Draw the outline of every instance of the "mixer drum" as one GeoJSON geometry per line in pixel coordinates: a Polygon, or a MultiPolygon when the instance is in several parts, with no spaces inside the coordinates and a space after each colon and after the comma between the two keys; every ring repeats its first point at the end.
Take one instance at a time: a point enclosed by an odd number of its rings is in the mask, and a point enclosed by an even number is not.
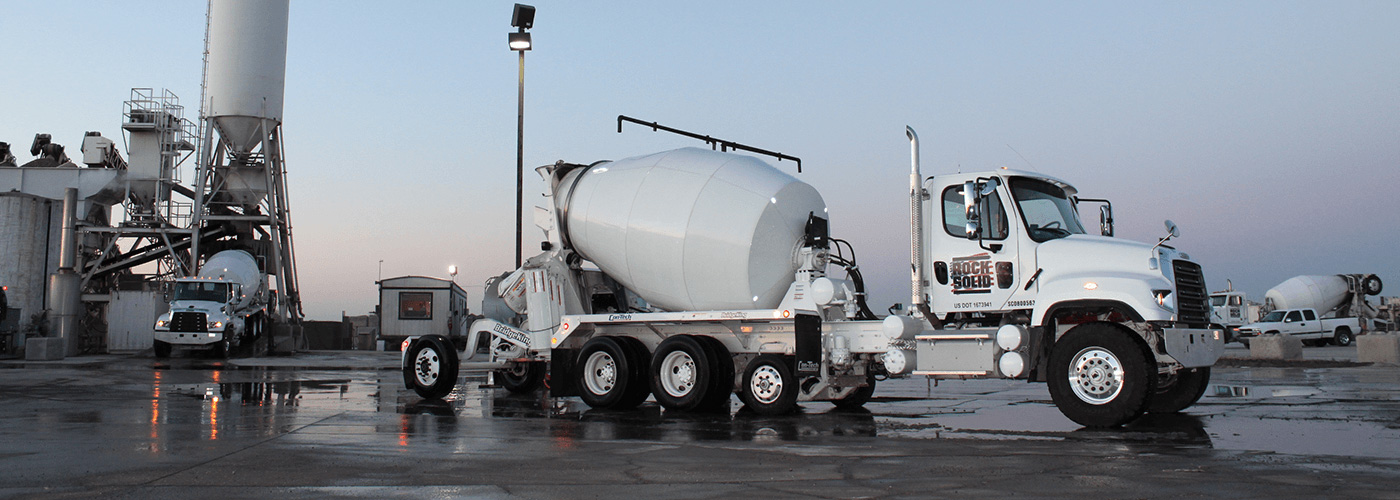
{"type": "Polygon", "coordinates": [[[558,189],[566,234],[575,251],[654,306],[668,310],[768,309],[777,307],[794,278],[809,213],[826,219],[826,205],[817,190],[753,157],[695,148],[681,149],[595,165],[567,174],[558,189]]]}

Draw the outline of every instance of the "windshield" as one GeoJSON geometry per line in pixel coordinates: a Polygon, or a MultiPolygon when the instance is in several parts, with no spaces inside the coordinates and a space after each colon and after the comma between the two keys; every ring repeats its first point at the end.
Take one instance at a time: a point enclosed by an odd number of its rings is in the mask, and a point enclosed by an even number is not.
{"type": "Polygon", "coordinates": [[[1226,301],[1226,296],[1210,296],[1210,302],[1212,306],[1224,306],[1226,301]]]}
{"type": "Polygon", "coordinates": [[[174,300],[189,301],[196,301],[227,302],[229,285],[225,283],[213,282],[176,282],[174,292],[174,300]]]}
{"type": "Polygon", "coordinates": [[[1011,190],[1026,225],[1028,235],[1038,243],[1075,234],[1085,234],[1074,207],[1063,189],[1051,183],[1036,179],[1021,177],[1011,177],[1010,182],[1011,190]]]}
{"type": "Polygon", "coordinates": [[[1283,311],[1273,311],[1264,316],[1260,321],[1263,322],[1279,322],[1283,320],[1285,312],[1283,311]]]}

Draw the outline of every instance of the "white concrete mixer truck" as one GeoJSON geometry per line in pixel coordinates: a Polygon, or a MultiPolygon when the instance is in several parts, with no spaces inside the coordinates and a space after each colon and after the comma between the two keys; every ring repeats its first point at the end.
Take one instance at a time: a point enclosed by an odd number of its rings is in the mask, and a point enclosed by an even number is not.
{"type": "MultiPolygon", "coordinates": [[[[516,393],[536,389],[547,372],[552,396],[578,396],[591,407],[626,409],[652,397],[669,412],[727,406],[734,392],[756,414],[792,412],[800,401],[829,401],[840,407],[861,406],[871,398],[878,380],[910,375],[952,379],[1007,378],[1047,381],[1053,401],[1067,417],[1085,426],[1114,426],[1134,419],[1144,412],[1176,412],[1194,403],[1206,389],[1210,367],[1223,350],[1222,331],[1207,329],[1209,311],[1200,266],[1164,243],[1175,231],[1154,246],[1086,234],[1078,217],[1074,187],[1038,173],[1005,170],[921,178],[916,135],[909,129],[913,159],[910,180],[914,315],[878,318],[866,307],[863,281],[851,244],[827,235],[827,207],[817,190],[753,157],[701,149],[685,149],[587,165],[560,163],[536,169],[548,181],[548,207],[537,208],[535,220],[548,236],[542,252],[506,276],[486,282],[484,318],[473,323],[461,357],[448,338],[429,336],[404,341],[404,384],[426,398],[446,397],[457,383],[459,362],[480,355],[478,338],[497,371],[495,382],[516,393]]],[[[1111,214],[1104,212],[1105,233],[1111,234],[1111,214]]]]}
{"type": "Polygon", "coordinates": [[[205,262],[197,276],[175,279],[171,284],[170,309],[156,320],[153,348],[156,357],[168,357],[174,348],[211,350],[220,357],[227,357],[232,350],[260,335],[264,326],[269,293],[266,279],[253,256],[244,250],[226,250],[214,254],[205,262]]]}
{"type": "Polygon", "coordinates": [[[1242,343],[1248,345],[1251,339],[1260,335],[1280,334],[1300,339],[1305,346],[1321,346],[1329,343],[1341,346],[1349,345],[1356,335],[1371,331],[1378,311],[1366,301],[1366,296],[1381,294],[1383,285],[1379,277],[1373,274],[1341,274],[1317,276],[1304,275],[1291,278],[1265,292],[1264,314],[1258,321],[1240,326],[1237,335],[1242,343]]]}

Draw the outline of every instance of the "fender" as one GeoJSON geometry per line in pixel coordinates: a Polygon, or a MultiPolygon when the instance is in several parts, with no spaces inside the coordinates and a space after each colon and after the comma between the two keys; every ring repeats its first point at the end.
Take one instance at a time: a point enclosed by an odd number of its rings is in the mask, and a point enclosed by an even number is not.
{"type": "Polygon", "coordinates": [[[1028,374],[1028,381],[1037,382],[1044,382],[1050,350],[1056,341],[1055,333],[1056,329],[1055,317],[1062,312],[1072,310],[1107,310],[1118,312],[1133,322],[1143,322],[1143,318],[1129,305],[1120,301],[1101,299],[1083,299],[1063,301],[1050,305],[1041,316],[1042,322],[1032,327],[1029,340],[1030,370],[1028,374]]]}

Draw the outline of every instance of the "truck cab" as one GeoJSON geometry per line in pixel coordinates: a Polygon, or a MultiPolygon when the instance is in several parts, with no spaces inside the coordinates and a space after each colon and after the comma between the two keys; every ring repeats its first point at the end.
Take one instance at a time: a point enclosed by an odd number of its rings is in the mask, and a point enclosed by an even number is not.
{"type": "Polygon", "coordinates": [[[224,357],[231,347],[232,340],[244,330],[244,319],[234,311],[243,293],[240,284],[230,280],[192,277],[176,279],[172,282],[170,310],[159,317],[155,324],[154,339],[154,349],[157,357],[167,357],[173,347],[212,349],[224,357]]]}

